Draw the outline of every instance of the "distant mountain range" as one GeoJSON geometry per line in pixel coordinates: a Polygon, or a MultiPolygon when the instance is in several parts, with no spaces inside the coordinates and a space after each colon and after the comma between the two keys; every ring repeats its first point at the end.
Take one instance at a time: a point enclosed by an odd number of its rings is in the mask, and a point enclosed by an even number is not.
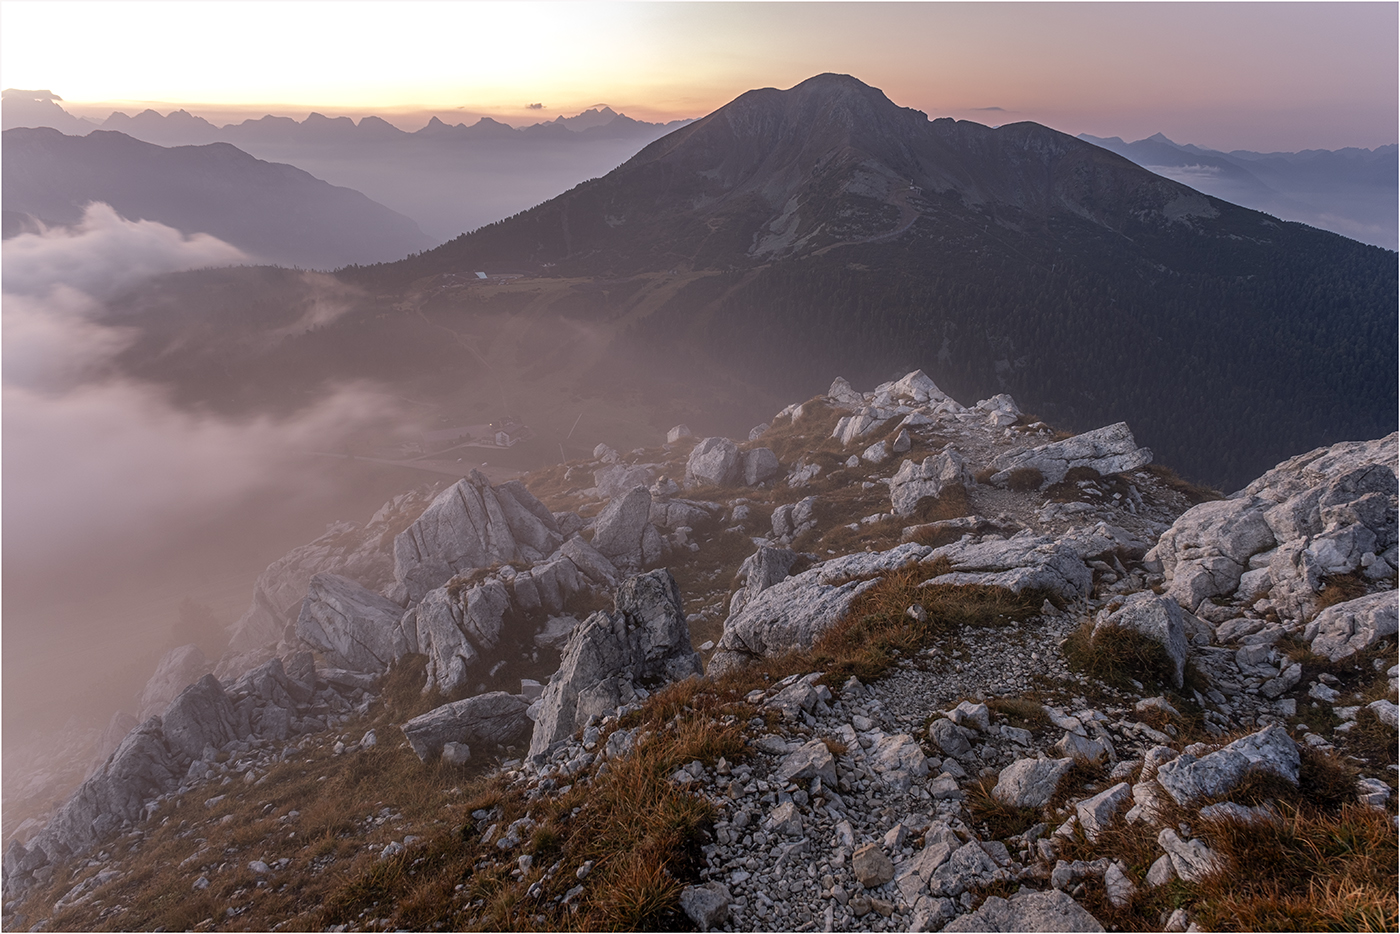
{"type": "Polygon", "coordinates": [[[1396,411],[1396,254],[1230,204],[1152,173],[1105,149],[1030,122],[992,128],[897,107],[880,92],[848,76],[822,75],[786,91],[758,89],[654,143],[614,171],[519,215],[400,263],[346,274],[381,288],[441,273],[495,267],[553,276],[618,278],[668,270],[696,277],[646,314],[623,305],[608,313],[636,318],[629,337],[646,353],[668,359],[696,353],[784,393],[812,390],[832,371],[870,382],[921,365],[953,394],[981,399],[1003,390],[1060,425],[1088,426],[1126,419],[1166,461],[1229,489],[1295,450],[1393,431],[1396,411]]]}
{"type": "MultiPolygon", "coordinates": [[[[252,332],[298,305],[297,282],[253,269],[180,273],[127,298],[111,319],[144,330],[121,360],[134,375],[171,384],[182,400],[246,411],[312,397],[317,387],[350,377],[380,380],[417,399],[483,397],[539,400],[517,410],[535,425],[588,398],[633,423],[762,418],[774,398],[803,398],[824,390],[835,372],[867,385],[922,367],[954,398],[980,399],[1010,391],[1024,408],[1064,428],[1083,429],[1125,420],[1162,461],[1223,489],[1234,489],[1290,454],[1343,439],[1374,438],[1394,430],[1397,407],[1396,253],[1229,203],[1152,172],[1100,146],[1027,122],[992,128],[901,107],[849,75],[820,75],[787,90],[758,89],[652,143],[615,169],[518,214],[401,261],[341,270],[366,298],[326,327],[288,337],[266,354],[252,332]],[[205,294],[225,296],[219,314],[188,315],[205,294]],[[698,402],[696,386],[720,387],[698,402]]],[[[725,422],[706,430],[747,431],[725,422]]]]}
{"type": "Polygon", "coordinates": [[[293,164],[331,183],[349,187],[414,219],[435,243],[519,212],[586,180],[608,172],[652,141],[689,121],[658,124],[635,120],[602,104],[580,114],[517,129],[484,116],[473,124],[448,124],[435,117],[416,132],[406,132],[376,116],[331,118],[314,112],[302,121],[271,115],[221,127],[181,109],[164,115],[149,109],[132,116],[116,111],[100,124],[67,114],[51,91],[3,91],[3,128],[49,126],[71,135],[84,135],[98,129],[115,131],[165,147],[227,142],[263,160],[293,164]]]}
{"type": "Polygon", "coordinates": [[[23,229],[25,215],[52,225],[76,224],[89,201],[106,202],[125,218],[158,221],[188,234],[207,233],[236,246],[259,262],[323,269],[401,257],[432,244],[413,221],[350,189],[333,186],[294,166],[261,161],[227,143],[166,148],[137,140],[119,132],[95,131],[85,136],[70,136],[48,127],[11,129],[3,131],[3,198],[6,237],[23,229]]]}
{"type": "Polygon", "coordinates": [[[1286,219],[1299,221],[1392,250],[1397,248],[1397,198],[1400,194],[1400,164],[1395,143],[1370,150],[1357,148],[1266,153],[1238,150],[1227,153],[1175,143],[1160,133],[1128,144],[1118,137],[1100,138],[1081,133],[1079,138],[1111,150],[1156,173],[1188,185],[1210,195],[1286,219]]]}

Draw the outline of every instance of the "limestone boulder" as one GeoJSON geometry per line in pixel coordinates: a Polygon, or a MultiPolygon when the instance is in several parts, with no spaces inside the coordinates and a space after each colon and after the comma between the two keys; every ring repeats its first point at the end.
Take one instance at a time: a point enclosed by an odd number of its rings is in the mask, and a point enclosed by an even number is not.
{"type": "Polygon", "coordinates": [[[772,479],[781,473],[781,466],[777,457],[770,448],[754,448],[743,453],[742,462],[743,481],[745,485],[754,486],[772,479]]]}
{"type": "Polygon", "coordinates": [[[401,625],[405,648],[428,656],[426,689],[436,688],[449,693],[464,685],[485,654],[496,648],[504,630],[515,617],[510,593],[504,583],[497,579],[488,579],[482,583],[466,589],[439,588],[426,594],[421,602],[404,614],[401,625]]]}
{"type": "Polygon", "coordinates": [[[456,743],[487,750],[521,741],[529,731],[530,722],[525,713],[530,703],[522,696],[496,691],[478,695],[444,705],[403,723],[402,730],[416,754],[426,763],[440,756],[446,743],[456,743]]]}
{"type": "Polygon", "coordinates": [[[687,461],[684,484],[688,488],[703,486],[731,486],[739,482],[743,474],[743,465],[741,455],[736,444],[728,439],[719,437],[710,437],[702,440],[692,451],[687,461]]]}
{"type": "Polygon", "coordinates": [[[1105,629],[1115,627],[1133,631],[1152,639],[1162,645],[1172,665],[1172,680],[1175,687],[1182,687],[1187,651],[1185,620],[1180,606],[1174,599],[1158,596],[1148,590],[1127,596],[1116,609],[1112,603],[1097,615],[1092,636],[1096,640],[1105,629]]]}
{"type": "Polygon", "coordinates": [[[912,516],[925,500],[936,499],[947,490],[957,487],[967,488],[975,484],[971,472],[956,449],[949,447],[937,455],[926,458],[919,465],[910,459],[904,462],[891,480],[890,491],[893,513],[898,516],[912,516]]]}
{"type": "Polygon", "coordinates": [[[318,574],[313,577],[296,623],[296,634],[302,642],[320,652],[331,665],[355,671],[378,673],[384,671],[396,659],[417,649],[407,639],[399,624],[404,612],[398,605],[348,579],[332,574],[318,574]]]}
{"type": "Polygon", "coordinates": [[[1101,932],[1105,929],[1090,913],[1076,902],[1068,893],[1055,889],[1042,892],[1024,888],[1008,899],[993,895],[988,897],[977,910],[956,918],[942,929],[946,932],[1101,932]]]}
{"type": "Polygon", "coordinates": [[[1179,756],[1158,766],[1155,774],[1156,780],[1178,804],[1185,805],[1202,798],[1227,794],[1251,771],[1268,772],[1297,784],[1300,756],[1296,745],[1283,725],[1274,723],[1263,729],[1233,742],[1215,751],[1208,752],[1203,748],[1193,752],[1191,746],[1179,756]]]}
{"type": "Polygon", "coordinates": [[[1304,630],[1304,639],[1311,643],[1312,652],[1326,656],[1333,662],[1375,646],[1382,639],[1397,634],[1397,591],[1390,590],[1371,594],[1325,608],[1304,630]]]}
{"type": "Polygon", "coordinates": [[[657,479],[657,471],[654,465],[638,465],[614,464],[600,469],[594,472],[594,482],[599,496],[610,500],[622,495],[637,486],[650,487],[657,479]]]}
{"type": "Polygon", "coordinates": [[[542,757],[557,743],[569,737],[593,715],[612,711],[604,708],[632,684],[647,680],[673,681],[702,673],[699,655],[691,648],[689,630],[676,582],[664,568],[627,579],[617,590],[613,612],[596,612],[574,630],[563,652],[560,667],[547,684],[539,701],[530,747],[530,757],[542,757]]]}
{"type": "Polygon", "coordinates": [[[788,549],[775,548],[767,545],[760,545],[757,550],[742,563],[736,575],[744,581],[744,586],[731,598],[730,613],[735,614],[761,593],[787,578],[791,569],[801,556],[788,549]]]}
{"type": "Polygon", "coordinates": [[[710,661],[710,674],[715,675],[742,665],[749,659],[777,655],[792,650],[808,648],[846,613],[854,599],[878,582],[879,576],[917,563],[929,554],[930,548],[908,542],[886,552],[853,554],[826,561],[769,587],[749,599],[738,612],[728,617],[716,651],[710,661]]]}
{"type": "Polygon", "coordinates": [[[1023,452],[1006,454],[995,459],[992,466],[997,470],[990,479],[994,485],[1003,486],[1008,482],[1013,471],[1028,468],[1038,470],[1042,477],[1041,488],[1061,481],[1069,470],[1078,467],[1090,468],[1102,475],[1116,474],[1145,466],[1153,461],[1150,450],[1138,446],[1127,424],[1120,422],[1063,440],[1042,445],[1023,452]]]}
{"type": "Polygon", "coordinates": [[[206,746],[219,747],[237,738],[233,706],[222,685],[211,673],[182,691],[166,710],[162,719],[163,736],[170,749],[188,759],[198,758],[206,746]]]}
{"type": "Polygon", "coordinates": [[[1000,587],[1019,593],[1025,590],[1041,590],[1068,601],[1087,596],[1092,588],[1092,572],[1071,546],[1053,538],[1035,535],[1027,529],[1008,538],[990,534],[979,539],[967,538],[934,550],[928,560],[946,559],[952,564],[952,571],[931,578],[926,584],[976,585],[1000,587]]]}
{"type": "Polygon", "coordinates": [[[592,546],[618,568],[634,571],[656,563],[661,559],[663,546],[660,535],[650,521],[652,506],[651,494],[646,486],[637,486],[620,496],[614,498],[595,520],[592,546]]]}
{"type": "Polygon", "coordinates": [[[1073,764],[1072,758],[1050,759],[1023,758],[1015,761],[1001,772],[992,793],[994,799],[1007,806],[1036,808],[1043,807],[1051,800],[1061,779],[1068,773],[1073,764]]]}

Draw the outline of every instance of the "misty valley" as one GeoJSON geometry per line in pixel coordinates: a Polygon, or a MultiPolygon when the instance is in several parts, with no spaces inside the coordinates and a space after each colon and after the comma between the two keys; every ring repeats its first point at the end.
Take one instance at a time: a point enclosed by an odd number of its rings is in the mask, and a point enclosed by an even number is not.
{"type": "Polygon", "coordinates": [[[7,930],[1390,930],[1397,921],[1397,364],[1396,147],[1269,154],[1068,134],[1028,121],[993,127],[904,108],[853,76],[822,73],[787,89],[753,89],[702,118],[650,124],[605,107],[517,128],[489,119],[406,132],[377,117],[248,120],[221,126],[183,111],[75,118],[48,91],[4,91],[4,692],[3,927],[7,930]]]}

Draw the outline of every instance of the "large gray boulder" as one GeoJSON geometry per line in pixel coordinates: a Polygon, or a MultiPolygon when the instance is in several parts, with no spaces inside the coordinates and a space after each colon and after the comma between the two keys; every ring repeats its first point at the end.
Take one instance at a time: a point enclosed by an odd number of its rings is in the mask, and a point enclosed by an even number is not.
{"type": "Polygon", "coordinates": [[[206,746],[219,747],[237,738],[233,705],[220,683],[212,674],[208,674],[181,692],[166,710],[162,719],[163,736],[170,749],[188,759],[199,758],[206,746]]]}
{"type": "Polygon", "coordinates": [[[536,613],[559,614],[572,596],[590,590],[610,590],[619,580],[619,570],[610,560],[581,538],[567,540],[548,560],[514,576],[510,582],[516,609],[527,615],[536,613]]]}
{"type": "Polygon", "coordinates": [[[701,673],[700,657],[690,646],[690,635],[677,586],[669,572],[663,569],[629,578],[617,591],[614,612],[597,611],[573,631],[562,655],[560,668],[551,678],[540,699],[530,746],[530,757],[544,756],[554,744],[568,738],[595,713],[609,712],[624,691],[630,695],[631,685],[646,680],[673,681],[701,673]]]}
{"type": "Polygon", "coordinates": [[[1254,496],[1199,504],[1186,512],[1162,535],[1154,549],[1168,582],[1168,593],[1186,609],[1194,611],[1208,598],[1233,594],[1252,556],[1275,548],[1276,541],[1264,515],[1265,503],[1254,496]]]}
{"type": "Polygon", "coordinates": [[[163,711],[182,690],[210,671],[211,666],[198,646],[192,644],[171,649],[164,654],[157,665],[156,669],[144,688],[138,703],[137,718],[138,722],[163,711]]]}
{"type": "Polygon", "coordinates": [[[797,553],[787,549],[776,548],[766,545],[761,546],[741,564],[736,576],[744,580],[744,585],[731,599],[729,610],[731,615],[736,614],[759,594],[787,578],[791,569],[800,557],[797,553]]]}
{"type": "Polygon", "coordinates": [[[1178,804],[1185,805],[1202,798],[1222,795],[1229,792],[1251,771],[1268,772],[1297,784],[1300,758],[1296,745],[1283,725],[1276,723],[1211,752],[1189,748],[1179,756],[1158,766],[1155,779],[1178,804]]]}
{"type": "Polygon", "coordinates": [[[1060,781],[1069,771],[1073,764],[1073,758],[1039,759],[1026,758],[1017,760],[1001,772],[992,793],[994,799],[1007,806],[1033,808],[1045,807],[1054,795],[1060,781]]]}
{"type": "Polygon", "coordinates": [[[1045,891],[1023,889],[1008,899],[990,895],[977,910],[955,919],[941,929],[946,932],[1103,932],[1103,926],[1067,893],[1057,889],[1045,891]]]}
{"type": "Polygon", "coordinates": [[[646,486],[637,486],[611,501],[595,520],[592,546],[620,569],[635,571],[659,561],[662,555],[663,544],[660,535],[650,521],[652,506],[651,494],[646,486]]]}
{"type": "Polygon", "coordinates": [[[649,487],[656,479],[657,473],[654,465],[639,465],[613,464],[594,472],[594,482],[599,496],[610,500],[623,494],[637,486],[649,487]]]}
{"type": "Polygon", "coordinates": [[[416,521],[394,538],[394,574],[407,599],[415,601],[461,572],[519,560],[533,565],[560,546],[562,538],[553,515],[516,480],[493,487],[485,476],[474,469],[470,475],[439,494],[416,521]]]}
{"type": "Polygon", "coordinates": [[[980,585],[1004,588],[1016,593],[1026,590],[1041,590],[1068,601],[1087,596],[1092,588],[1092,573],[1073,547],[1056,539],[1036,535],[1029,530],[1024,530],[1009,538],[991,535],[976,539],[970,537],[938,548],[929,557],[930,561],[945,557],[951,564],[952,571],[931,578],[926,584],[980,585]]]}
{"type": "Polygon", "coordinates": [[[1174,687],[1182,687],[1187,651],[1185,620],[1180,606],[1175,600],[1157,595],[1148,590],[1125,597],[1119,606],[1112,604],[1100,611],[1096,618],[1092,638],[1097,639],[1106,628],[1115,627],[1131,630],[1159,642],[1173,664],[1172,677],[1174,687]]]}
{"type": "Polygon", "coordinates": [[[1389,590],[1368,595],[1326,608],[1304,630],[1304,640],[1310,642],[1312,651],[1335,662],[1343,658],[1372,647],[1382,639],[1397,634],[1397,591],[1389,590]]]}
{"type": "Polygon", "coordinates": [[[1151,450],[1137,446],[1127,423],[1120,422],[1063,440],[1042,445],[1027,451],[999,456],[992,463],[997,472],[990,479],[994,485],[1006,485],[1013,471],[1025,468],[1037,469],[1043,477],[1041,488],[1061,481],[1071,468],[1088,467],[1103,475],[1119,473],[1143,467],[1152,462],[1151,450]]]}
{"type": "Polygon", "coordinates": [[[684,484],[687,488],[702,486],[728,486],[736,484],[742,476],[743,467],[740,453],[736,444],[728,439],[719,437],[710,437],[702,440],[692,451],[687,462],[684,484]]]}
{"type": "Polygon", "coordinates": [[[905,460],[891,481],[890,490],[893,513],[899,516],[912,516],[924,501],[937,498],[946,490],[955,487],[969,488],[974,482],[972,475],[959,453],[951,446],[937,455],[928,457],[920,465],[911,460],[905,460]]]}
{"type": "Polygon", "coordinates": [[[723,632],[709,666],[710,675],[717,675],[741,665],[752,659],[808,648],[828,629],[843,617],[856,597],[877,584],[880,575],[915,564],[928,556],[930,548],[912,543],[906,543],[883,553],[857,553],[833,559],[773,585],[746,600],[740,610],[726,618],[723,632]]]}
{"type": "Polygon", "coordinates": [[[402,725],[402,730],[416,754],[425,762],[435,759],[442,753],[444,745],[450,742],[462,743],[472,747],[494,750],[497,745],[505,746],[523,739],[531,725],[526,713],[529,703],[523,696],[497,691],[478,695],[444,705],[410,720],[402,725]]]}
{"type": "Polygon", "coordinates": [[[408,642],[399,624],[404,612],[398,605],[348,579],[332,574],[317,574],[312,579],[296,624],[296,635],[307,645],[320,652],[332,666],[363,672],[381,673],[396,659],[417,649],[408,642]]]}
{"type": "Polygon", "coordinates": [[[781,466],[777,457],[770,448],[754,448],[743,453],[742,466],[743,482],[749,486],[757,485],[778,476],[781,471],[781,466]]]}

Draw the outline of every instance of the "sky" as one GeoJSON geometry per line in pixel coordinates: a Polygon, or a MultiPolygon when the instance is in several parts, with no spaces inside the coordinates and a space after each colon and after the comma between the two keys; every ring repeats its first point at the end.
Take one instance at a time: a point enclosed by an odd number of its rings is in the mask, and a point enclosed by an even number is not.
{"type": "Polygon", "coordinates": [[[788,87],[821,72],[845,72],[881,89],[899,105],[994,125],[1032,119],[1066,132],[1137,139],[1160,131],[1175,140],[1221,149],[1288,150],[1380,145],[1397,142],[1397,34],[1400,6],[1394,3],[592,3],[507,3],[256,0],[124,2],[120,0],[5,0],[0,3],[0,86],[55,91],[70,112],[101,119],[113,110],[185,108],[219,123],[265,114],[383,115],[407,129],[418,129],[431,113],[469,121],[484,114],[519,125],[606,103],[641,120],[700,117],[753,87],[788,87]]]}

